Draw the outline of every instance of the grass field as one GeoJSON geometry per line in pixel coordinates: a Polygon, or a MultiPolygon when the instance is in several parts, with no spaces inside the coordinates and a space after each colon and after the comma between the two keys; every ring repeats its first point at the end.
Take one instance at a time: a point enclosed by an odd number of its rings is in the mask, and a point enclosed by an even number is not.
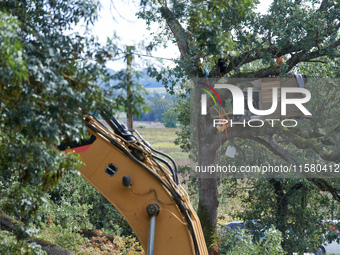
{"type": "Polygon", "coordinates": [[[174,143],[177,136],[175,132],[180,130],[177,128],[136,128],[146,141],[149,142],[152,147],[165,153],[172,157],[178,165],[189,165],[189,153],[182,152],[179,146],[174,143]]]}

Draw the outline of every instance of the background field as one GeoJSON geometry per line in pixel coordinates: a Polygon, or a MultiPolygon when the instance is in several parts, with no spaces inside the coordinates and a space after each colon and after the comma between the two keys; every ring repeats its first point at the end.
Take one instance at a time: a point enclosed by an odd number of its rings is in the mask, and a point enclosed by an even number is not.
{"type": "Polygon", "coordinates": [[[179,146],[174,143],[177,136],[175,132],[181,130],[178,128],[152,128],[148,127],[144,128],[137,128],[142,124],[139,123],[136,128],[141,135],[142,135],[144,139],[150,143],[152,147],[165,153],[172,157],[178,165],[189,165],[189,153],[182,152],[179,146]]]}

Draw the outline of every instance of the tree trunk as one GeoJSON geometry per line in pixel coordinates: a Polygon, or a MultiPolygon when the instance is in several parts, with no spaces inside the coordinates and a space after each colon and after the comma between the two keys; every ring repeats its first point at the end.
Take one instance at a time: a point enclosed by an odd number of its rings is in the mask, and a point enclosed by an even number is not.
{"type": "Polygon", "coordinates": [[[197,214],[200,219],[205,240],[208,248],[214,244],[218,244],[217,221],[217,210],[219,202],[218,199],[217,178],[198,178],[199,196],[199,201],[197,214]]]}
{"type": "MultiPolygon", "coordinates": [[[[210,248],[214,244],[218,244],[217,221],[217,212],[219,203],[218,194],[218,181],[216,177],[212,175],[207,176],[209,177],[208,179],[206,175],[198,178],[199,201],[197,214],[201,222],[203,232],[207,247],[210,248]]],[[[211,119],[208,115],[204,116],[198,114],[195,116],[196,120],[195,128],[196,127],[198,147],[198,166],[209,166],[215,162],[216,154],[216,150],[211,148],[211,143],[215,136],[207,133],[207,123],[211,123],[211,119]]],[[[197,89],[194,94],[196,102],[200,102],[200,94],[197,89]]]]}
{"type": "MultiPolygon", "coordinates": [[[[280,180],[270,179],[270,183],[273,185],[276,197],[276,204],[277,208],[276,215],[276,228],[281,232],[283,236],[283,240],[285,240],[286,228],[287,228],[285,224],[286,213],[288,212],[288,203],[286,195],[284,191],[282,181],[280,180]]],[[[285,241],[282,241],[282,246],[285,251],[289,250],[289,246],[288,248],[286,244],[285,246],[285,241]]]]}
{"type": "Polygon", "coordinates": [[[127,97],[127,125],[128,129],[133,129],[133,125],[132,100],[132,94],[131,90],[132,86],[132,75],[131,70],[132,54],[132,50],[131,46],[128,46],[127,49],[126,59],[127,61],[127,79],[126,83],[127,97]]]}

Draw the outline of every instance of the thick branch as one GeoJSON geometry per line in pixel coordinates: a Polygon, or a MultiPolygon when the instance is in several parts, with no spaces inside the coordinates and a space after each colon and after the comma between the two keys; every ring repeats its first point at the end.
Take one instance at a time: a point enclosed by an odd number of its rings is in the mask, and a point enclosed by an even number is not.
{"type": "Polygon", "coordinates": [[[340,46],[340,39],[330,45],[329,47],[315,51],[307,53],[304,52],[298,53],[293,56],[287,61],[288,69],[289,70],[290,70],[299,63],[302,62],[309,61],[316,58],[327,55],[329,49],[334,49],[340,46]]]}
{"type": "Polygon", "coordinates": [[[322,191],[330,192],[330,193],[336,201],[340,202],[340,189],[336,188],[336,186],[335,185],[328,182],[331,179],[313,179],[309,178],[308,181],[312,182],[315,185],[322,191]]]}
{"type": "MultiPolygon", "coordinates": [[[[265,125],[264,127],[260,128],[243,127],[242,125],[233,127],[228,127],[227,132],[228,138],[224,132],[220,132],[215,128],[211,124],[207,129],[205,133],[210,135],[202,139],[204,144],[209,145],[209,150],[217,151],[221,143],[225,143],[228,139],[232,139],[237,137],[242,138],[249,138],[253,139],[256,137],[266,136],[270,136],[276,134],[283,138],[288,142],[294,144],[297,148],[302,149],[311,149],[320,156],[324,160],[333,162],[338,163],[340,162],[340,150],[333,151],[329,151],[320,141],[319,143],[320,138],[316,138],[308,139],[304,138],[293,132],[288,128],[277,126],[265,125]],[[216,139],[211,140],[211,137],[216,137],[216,139]]],[[[272,142],[271,147],[278,149],[273,141],[272,142]]],[[[284,154],[287,156],[288,154],[284,153],[284,151],[277,151],[284,154]]],[[[288,160],[293,160],[292,158],[288,160]]]]}
{"type": "Polygon", "coordinates": [[[208,145],[210,142],[209,148],[210,150],[217,151],[220,145],[227,141],[228,139],[232,139],[237,137],[246,138],[256,137],[270,135],[275,134],[276,130],[268,125],[267,125],[262,128],[252,128],[240,126],[230,127],[227,128],[227,132],[228,138],[224,132],[220,132],[215,128],[211,125],[212,126],[208,127],[205,133],[210,135],[204,139],[203,143],[208,145]],[[217,138],[212,141],[211,142],[211,137],[215,137],[217,138]]]}
{"type": "Polygon", "coordinates": [[[296,165],[296,161],[289,152],[280,147],[275,141],[272,136],[267,136],[268,140],[268,141],[265,140],[258,137],[251,137],[249,138],[263,145],[273,153],[292,165],[296,165]]]}
{"type": "Polygon", "coordinates": [[[161,7],[160,10],[162,16],[166,21],[166,22],[173,34],[176,40],[182,58],[183,58],[189,55],[189,46],[188,39],[187,41],[188,36],[186,32],[176,18],[175,20],[173,13],[166,7],[161,7]]]}
{"type": "MultiPolygon", "coordinates": [[[[243,137],[246,137],[260,143],[270,150],[270,151],[279,156],[287,162],[293,165],[296,165],[296,161],[291,154],[282,148],[272,139],[272,135],[268,135],[268,141],[258,137],[251,137],[247,131],[243,133],[243,137]]],[[[336,201],[340,202],[340,189],[333,184],[328,182],[332,179],[310,178],[306,179],[311,182],[316,186],[322,191],[329,192],[336,201]]],[[[307,139],[300,140],[304,138],[299,137],[298,140],[295,140],[294,144],[296,147],[300,143],[302,143],[300,147],[305,143],[307,139]]],[[[275,130],[276,133],[278,129],[267,129],[266,132],[271,134],[275,130]]],[[[229,137],[232,138],[234,137],[232,133],[233,132],[229,132],[229,137]]],[[[238,131],[233,133],[239,135],[236,137],[241,137],[240,134],[236,133],[240,130],[236,130],[238,131]]],[[[340,160],[340,155],[338,155],[337,159],[340,160]]],[[[254,133],[260,134],[260,132],[252,132],[254,133]]],[[[221,139],[224,137],[220,134],[221,139]]],[[[298,137],[295,133],[295,138],[298,137]]],[[[309,141],[306,143],[310,145],[309,141]]],[[[224,134],[225,139],[223,140],[227,140],[224,134]]],[[[331,154],[334,155],[336,154],[331,154]]]]}
{"type": "Polygon", "coordinates": [[[167,7],[165,6],[166,7],[161,7],[160,10],[162,16],[165,20],[172,33],[175,38],[179,50],[181,55],[181,59],[188,60],[194,64],[195,68],[192,68],[191,66],[186,69],[187,70],[187,74],[192,77],[198,77],[196,76],[202,77],[205,75],[201,66],[200,61],[200,57],[196,55],[197,56],[193,56],[193,55],[190,51],[189,38],[189,34],[183,27],[180,23],[174,16],[173,12],[167,7]]]}
{"type": "Polygon", "coordinates": [[[278,127],[277,128],[278,131],[277,134],[300,149],[311,149],[316,153],[323,159],[327,161],[331,161],[336,163],[340,163],[340,151],[339,149],[333,152],[330,151],[325,148],[322,144],[317,141],[319,140],[314,138],[310,139],[307,139],[300,136],[286,128],[278,127]]]}

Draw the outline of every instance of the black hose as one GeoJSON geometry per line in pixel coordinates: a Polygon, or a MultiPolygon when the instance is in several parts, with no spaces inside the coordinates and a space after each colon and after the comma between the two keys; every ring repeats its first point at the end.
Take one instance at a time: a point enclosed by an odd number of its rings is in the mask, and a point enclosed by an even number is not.
{"type": "MultiPolygon", "coordinates": [[[[172,163],[174,167],[174,169],[171,168],[173,167],[170,167],[171,171],[173,175],[173,178],[176,184],[178,184],[178,172],[177,165],[173,159],[168,155],[151,147],[151,145],[143,139],[143,138],[139,133],[138,131],[133,129],[133,130],[130,131],[137,133],[137,134],[144,144],[154,152],[163,156],[169,159],[172,163]]],[[[167,165],[169,165],[168,163],[167,165]]]]}

